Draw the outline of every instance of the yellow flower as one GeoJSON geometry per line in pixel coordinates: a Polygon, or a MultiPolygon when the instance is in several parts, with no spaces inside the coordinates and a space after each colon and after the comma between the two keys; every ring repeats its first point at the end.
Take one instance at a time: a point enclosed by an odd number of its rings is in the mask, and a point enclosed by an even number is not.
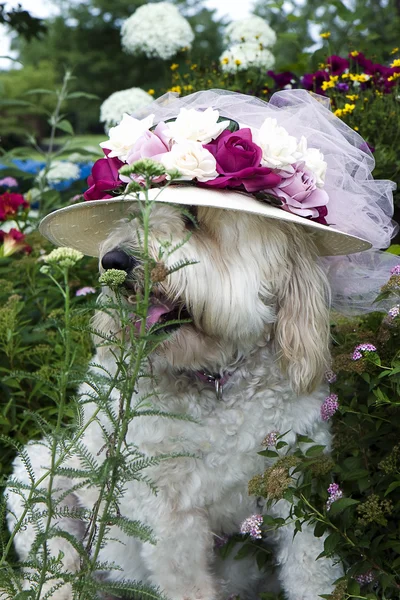
{"type": "Polygon", "coordinates": [[[379,91],[380,90],[375,90],[375,95],[379,97],[382,97],[383,96],[383,92],[379,91]]]}
{"type": "Polygon", "coordinates": [[[174,71],[179,68],[179,64],[175,63],[174,63],[170,66],[170,70],[173,71],[174,71]]]}
{"type": "Polygon", "coordinates": [[[334,88],[336,83],[338,79],[338,76],[330,76],[328,81],[324,81],[321,86],[322,90],[326,91],[325,90],[330,88],[334,88]]]}
{"type": "Polygon", "coordinates": [[[153,96],[155,94],[155,90],[153,89],[149,89],[147,92],[148,94],[153,96]]]}
{"type": "Polygon", "coordinates": [[[344,111],[347,115],[348,114],[354,111],[355,108],[355,104],[353,104],[345,103],[344,111]]]}
{"type": "Polygon", "coordinates": [[[227,64],[229,63],[229,59],[228,57],[224,57],[221,61],[222,64],[227,64]]]}
{"type": "Polygon", "coordinates": [[[388,77],[388,81],[394,81],[400,77],[400,73],[395,72],[392,76],[388,77]]]}
{"type": "Polygon", "coordinates": [[[343,109],[337,109],[334,111],[334,115],[338,117],[342,117],[343,115],[343,111],[344,113],[343,109]]]}
{"type": "Polygon", "coordinates": [[[198,65],[195,63],[193,63],[190,68],[192,70],[196,70],[198,65]]]}
{"type": "Polygon", "coordinates": [[[318,65],[318,69],[321,70],[325,69],[327,65],[324,63],[319,63],[318,65]]]}
{"type": "Polygon", "coordinates": [[[186,85],[184,85],[183,88],[184,91],[189,92],[193,90],[193,86],[190,84],[186,85]]]}
{"type": "Polygon", "coordinates": [[[239,59],[235,59],[235,61],[234,61],[237,66],[240,66],[241,62],[239,59]]]}
{"type": "Polygon", "coordinates": [[[363,73],[361,74],[350,74],[350,78],[352,81],[356,81],[362,83],[368,81],[370,78],[370,76],[363,73]]]}
{"type": "Polygon", "coordinates": [[[174,86],[170,88],[169,89],[168,91],[172,92],[176,92],[180,94],[181,94],[182,88],[181,90],[181,86],[177,85],[178,86],[174,86]]]}
{"type": "Polygon", "coordinates": [[[357,131],[359,131],[359,127],[358,126],[354,126],[354,130],[357,131]]]}
{"type": "Polygon", "coordinates": [[[331,35],[331,33],[329,32],[323,32],[319,34],[321,38],[326,39],[328,39],[331,35]]]}
{"type": "Polygon", "coordinates": [[[396,48],[393,48],[391,52],[390,53],[390,54],[394,54],[398,52],[399,51],[399,47],[394,47],[396,48]]]}
{"type": "Polygon", "coordinates": [[[346,95],[346,98],[353,102],[357,100],[359,97],[360,96],[356,94],[352,94],[350,95],[346,95]]]}
{"type": "Polygon", "coordinates": [[[400,67],[400,59],[395,59],[390,66],[393,67],[400,67]]]}
{"type": "Polygon", "coordinates": [[[357,57],[359,54],[359,52],[355,50],[351,52],[350,51],[350,56],[355,57],[357,57]]]}
{"type": "Polygon", "coordinates": [[[346,79],[350,78],[351,74],[350,76],[350,73],[344,73],[341,75],[342,79],[346,79]]]}

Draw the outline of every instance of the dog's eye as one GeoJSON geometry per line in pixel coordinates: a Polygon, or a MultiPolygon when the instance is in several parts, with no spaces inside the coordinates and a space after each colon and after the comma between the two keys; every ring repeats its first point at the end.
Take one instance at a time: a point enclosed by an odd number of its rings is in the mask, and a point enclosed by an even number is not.
{"type": "Polygon", "coordinates": [[[101,261],[102,267],[106,270],[110,269],[114,269],[123,270],[128,272],[130,270],[137,264],[137,260],[122,250],[117,248],[112,250],[108,252],[103,256],[101,261]]]}
{"type": "Polygon", "coordinates": [[[186,228],[191,230],[197,228],[198,224],[197,223],[197,207],[195,206],[186,206],[185,209],[184,219],[185,225],[186,228]]]}

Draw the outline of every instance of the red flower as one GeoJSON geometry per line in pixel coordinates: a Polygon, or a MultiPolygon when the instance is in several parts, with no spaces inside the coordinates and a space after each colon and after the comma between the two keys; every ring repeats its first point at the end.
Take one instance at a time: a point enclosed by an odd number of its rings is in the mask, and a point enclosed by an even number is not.
{"type": "Polygon", "coordinates": [[[22,195],[15,193],[6,192],[0,195],[0,220],[4,221],[11,217],[11,218],[16,215],[20,207],[24,209],[29,206],[22,195]]]}
{"type": "Polygon", "coordinates": [[[25,244],[25,240],[26,236],[21,232],[13,227],[9,232],[5,232],[0,230],[0,242],[2,242],[2,246],[0,248],[0,256],[5,257],[10,256],[15,253],[21,251],[27,253],[31,253],[32,249],[29,245],[25,244]]]}

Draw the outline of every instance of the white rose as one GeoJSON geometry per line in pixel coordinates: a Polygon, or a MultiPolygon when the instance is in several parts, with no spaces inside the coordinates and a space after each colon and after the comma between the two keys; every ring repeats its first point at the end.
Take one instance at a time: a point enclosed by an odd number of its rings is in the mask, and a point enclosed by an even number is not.
{"type": "Polygon", "coordinates": [[[171,140],[176,141],[188,140],[205,144],[218,137],[222,131],[228,127],[230,121],[224,121],[217,123],[219,116],[219,112],[209,107],[204,111],[189,109],[182,108],[179,113],[175,121],[167,123],[168,129],[165,133],[171,140]]]}
{"type": "Polygon", "coordinates": [[[173,146],[171,151],[161,155],[160,162],[169,170],[178,170],[180,173],[180,179],[187,180],[192,180],[196,178],[198,181],[203,182],[215,179],[218,175],[216,168],[216,161],[213,155],[198,142],[189,141],[185,141],[173,146]]]}
{"type": "Polygon", "coordinates": [[[314,148],[308,148],[304,156],[305,166],[315,175],[317,187],[321,188],[324,186],[327,167],[327,164],[324,160],[324,155],[318,149],[314,148]]]}
{"type": "Polygon", "coordinates": [[[111,151],[108,155],[110,158],[117,157],[122,161],[126,161],[128,154],[130,150],[137,140],[146,131],[153,125],[154,115],[150,115],[142,120],[135,119],[126,113],[125,112],[119,125],[110,128],[109,133],[109,140],[100,143],[100,147],[111,150],[111,151]]]}
{"type": "Polygon", "coordinates": [[[271,118],[267,118],[259,130],[253,130],[253,139],[255,143],[261,147],[263,154],[261,164],[272,169],[279,169],[293,173],[293,164],[297,162],[301,158],[301,154],[298,149],[298,142],[296,138],[292,136],[282,127],[278,125],[276,119],[271,118]]]}

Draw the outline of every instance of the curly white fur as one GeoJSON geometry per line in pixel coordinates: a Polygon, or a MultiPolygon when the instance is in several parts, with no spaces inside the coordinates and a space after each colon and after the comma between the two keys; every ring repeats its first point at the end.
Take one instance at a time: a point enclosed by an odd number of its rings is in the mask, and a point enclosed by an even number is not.
{"type": "MultiPolygon", "coordinates": [[[[214,600],[236,594],[243,598],[254,598],[260,589],[277,589],[274,577],[261,573],[248,561],[220,561],[213,553],[214,536],[236,533],[245,517],[262,510],[263,503],[247,494],[248,479],[264,471],[270,461],[258,455],[264,436],[272,431],[289,432],[284,440],[294,446],[297,434],[306,435],[329,449],[330,436],[327,424],[320,419],[320,408],[327,391],[320,383],[329,360],[328,284],[318,265],[311,236],[296,226],[241,213],[210,208],[198,208],[198,229],[170,260],[195,259],[199,262],[169,275],[162,292],[171,300],[183,300],[193,317],[193,323],[181,326],[151,359],[159,393],[153,397],[156,408],[193,417],[195,422],[152,417],[132,420],[127,439],[149,455],[184,451],[200,457],[172,459],[148,471],[160,491],[155,497],[143,483],[129,482],[120,509],[122,515],[137,518],[151,526],[159,542],[154,546],[126,536],[116,529],[98,559],[116,563],[123,570],[111,572],[110,577],[135,579],[156,584],[173,600],[214,600]],[[193,373],[200,368],[214,373],[233,372],[224,388],[223,399],[218,401],[214,389],[193,373]]],[[[288,600],[318,600],[320,594],[330,593],[334,582],[342,573],[340,566],[328,558],[315,559],[323,549],[323,538],[316,538],[307,526],[293,538],[293,529],[288,525],[274,534],[278,580],[288,600]]],[[[151,250],[157,257],[160,240],[180,241],[187,233],[184,217],[176,207],[156,204],[151,217],[151,250]]],[[[117,247],[136,249],[139,240],[136,221],[122,222],[103,244],[101,255],[117,247]]],[[[105,453],[98,423],[92,423],[83,437],[88,450],[101,461],[105,453]]],[[[51,544],[52,554],[63,550],[66,568],[72,571],[80,567],[75,553],[66,540],[54,539],[51,544]]],[[[38,477],[49,459],[43,446],[30,444],[27,448],[38,477]]],[[[73,504],[91,509],[96,498],[95,490],[80,489],[67,499],[73,504]]],[[[16,537],[17,552],[25,559],[35,534],[29,527],[16,537]]],[[[95,318],[96,327],[106,332],[118,330],[118,324],[101,312],[95,318]]],[[[109,349],[99,349],[95,360],[111,371],[116,367],[109,349]]],[[[9,503],[13,515],[18,516],[22,509],[21,497],[10,493],[9,503]]],[[[288,516],[289,505],[282,499],[271,508],[273,515],[288,516]]],[[[16,459],[14,476],[27,482],[27,475],[20,459],[16,459]]],[[[80,538],[85,525],[73,521],[63,525],[80,538]]],[[[66,586],[52,596],[58,600],[71,600],[71,591],[66,586]]],[[[151,382],[141,378],[139,393],[151,392],[151,382]]],[[[67,490],[72,482],[60,479],[55,486],[67,490]]],[[[85,404],[85,419],[89,418],[94,405],[85,404]]]]}

